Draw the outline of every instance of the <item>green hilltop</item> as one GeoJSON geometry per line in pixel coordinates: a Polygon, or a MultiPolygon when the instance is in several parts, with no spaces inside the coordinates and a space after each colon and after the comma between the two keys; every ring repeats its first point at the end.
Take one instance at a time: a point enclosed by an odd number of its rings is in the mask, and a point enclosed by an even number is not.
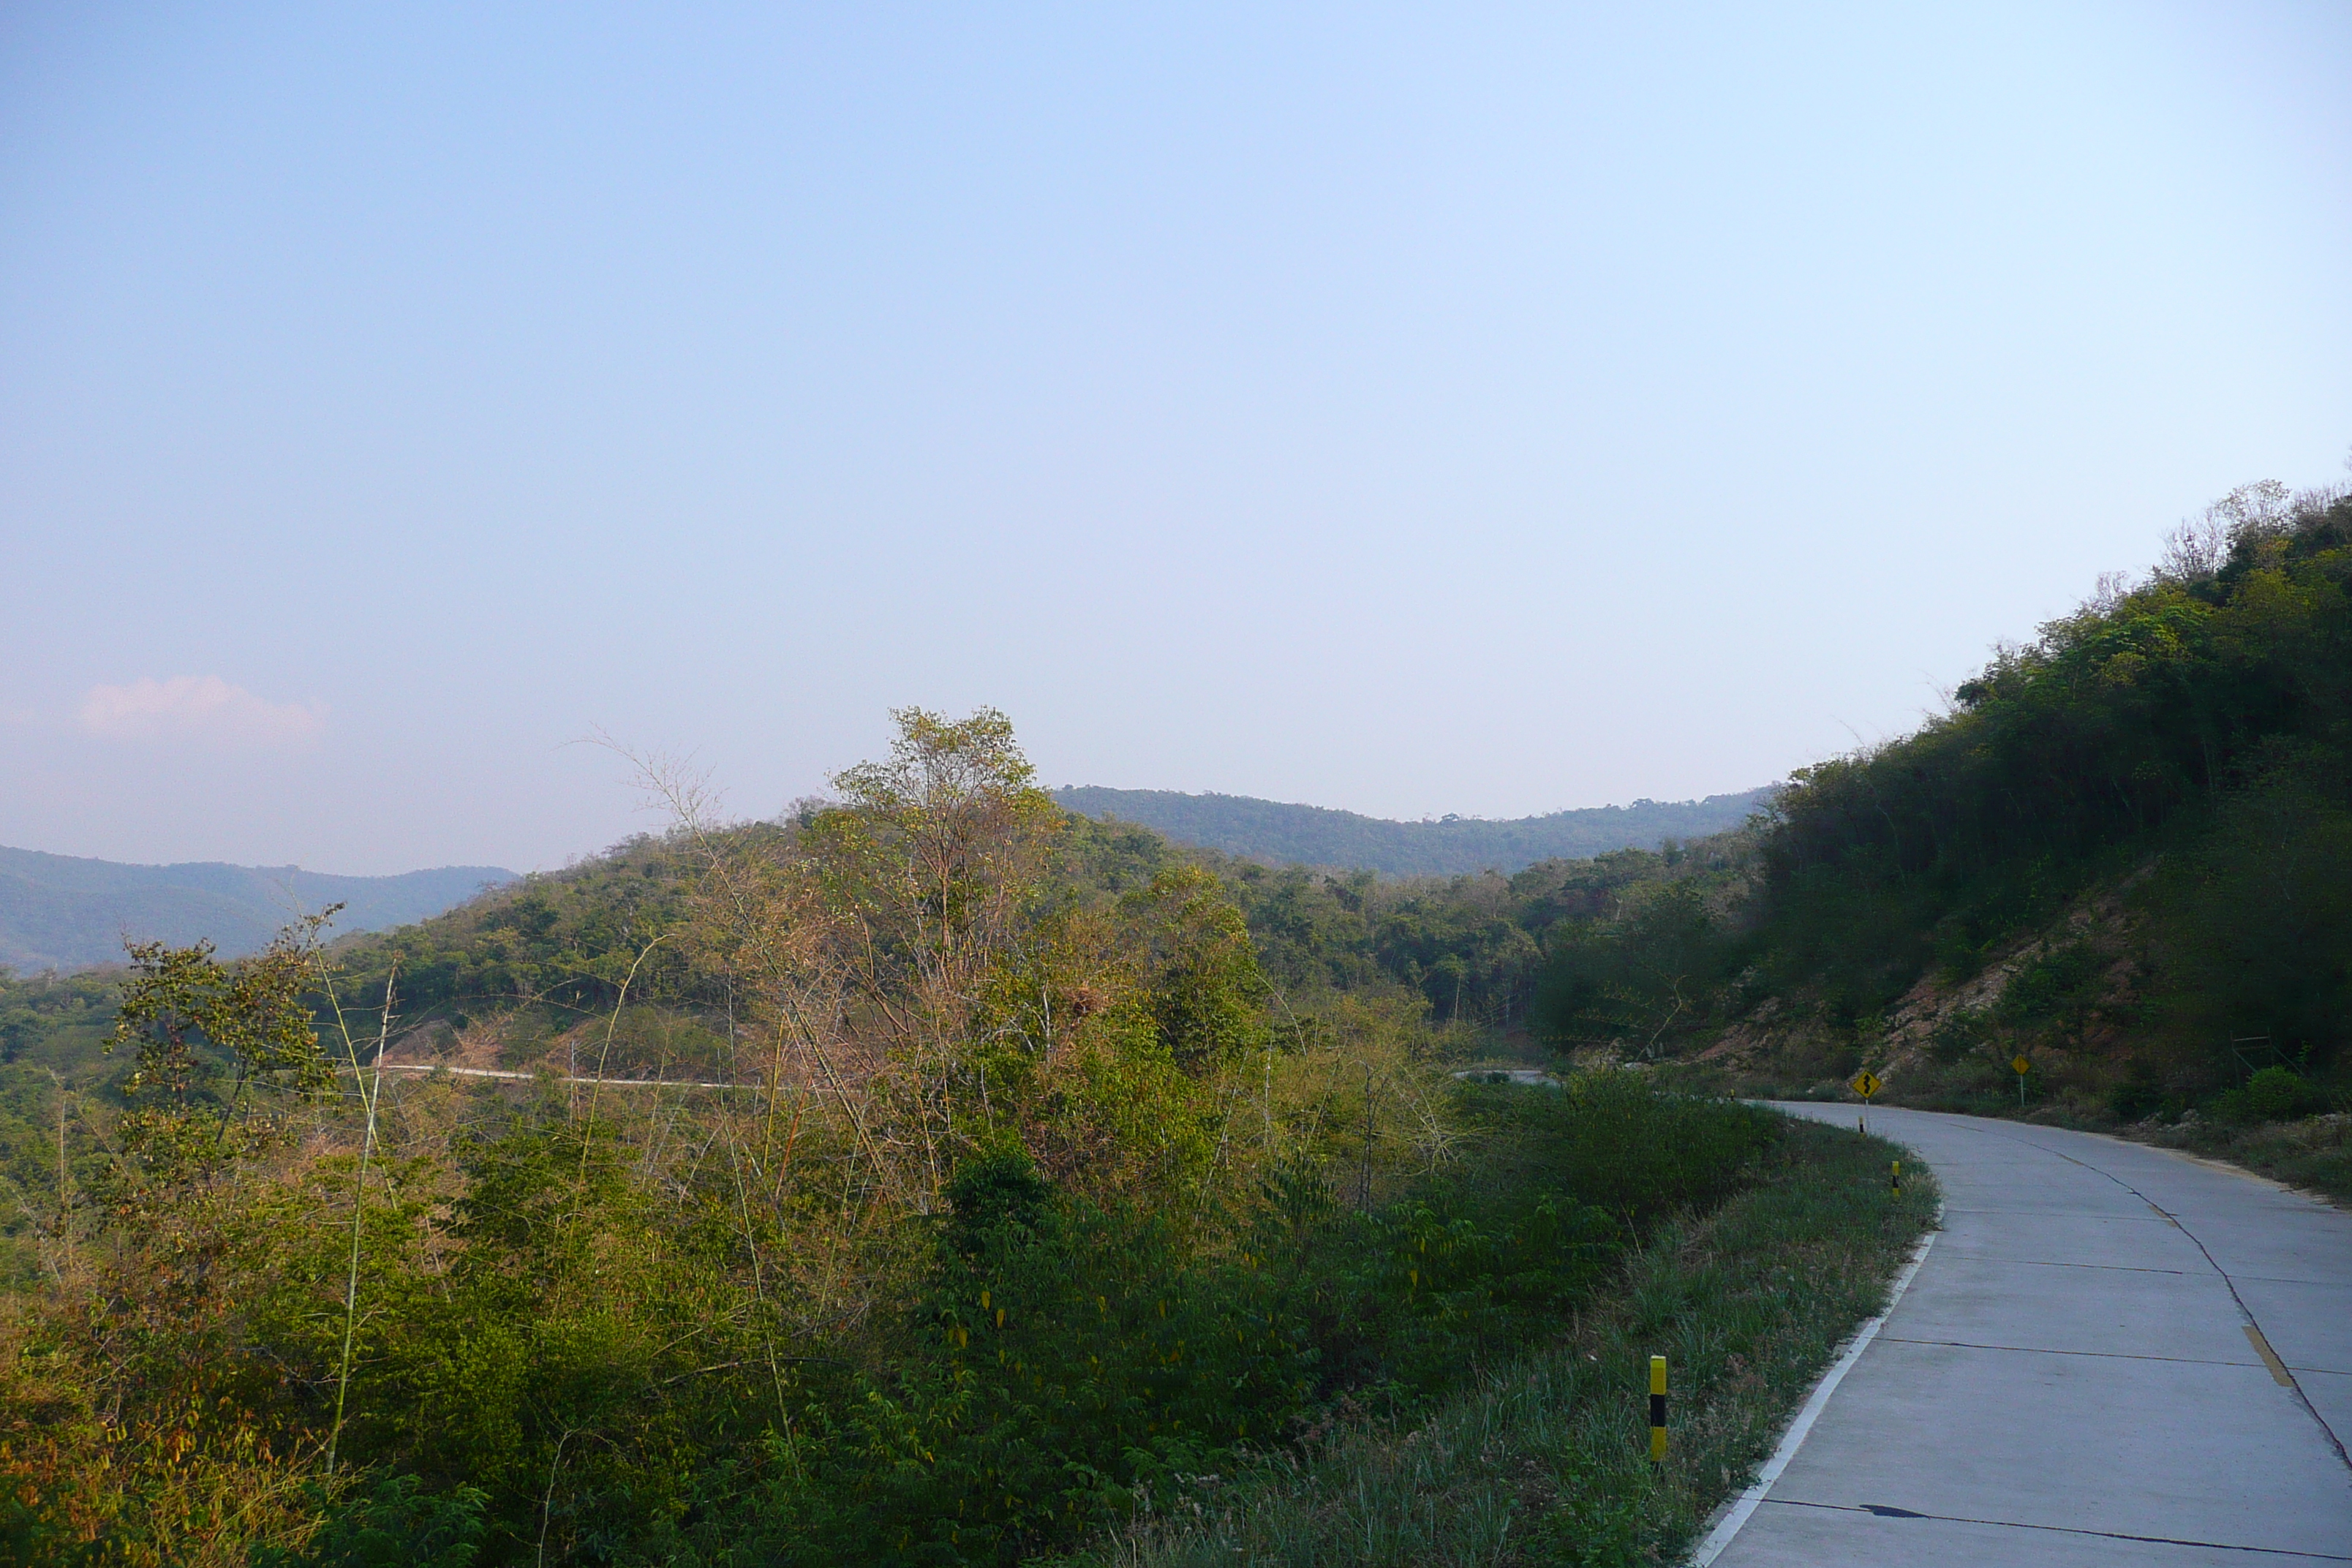
{"type": "Polygon", "coordinates": [[[1074,813],[1140,824],[1175,841],[1262,862],[1369,870],[1392,877],[1449,876],[1495,870],[1507,875],[1548,859],[1583,858],[1627,848],[1654,850],[1669,840],[1687,840],[1735,829],[1769,804],[1773,786],[1668,804],[1651,800],[1504,820],[1454,816],[1419,823],[1377,818],[1342,810],[1221,794],[1067,786],[1052,792],[1058,805],[1074,813]]]}

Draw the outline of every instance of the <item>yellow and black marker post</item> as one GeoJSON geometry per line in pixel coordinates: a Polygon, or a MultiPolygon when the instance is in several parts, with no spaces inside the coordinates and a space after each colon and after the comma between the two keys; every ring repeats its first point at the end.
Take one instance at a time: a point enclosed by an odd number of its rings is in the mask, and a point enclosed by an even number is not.
{"type": "Polygon", "coordinates": [[[1892,1162],[1890,1180],[1890,1190],[1892,1194],[1899,1199],[1901,1193],[1901,1166],[1899,1158],[1892,1162]]]}
{"type": "Polygon", "coordinates": [[[1667,1452],[1666,1408],[1667,1405],[1667,1364],[1664,1356],[1654,1355],[1650,1361],[1650,1459],[1654,1464],[1664,1464],[1667,1452]]]}

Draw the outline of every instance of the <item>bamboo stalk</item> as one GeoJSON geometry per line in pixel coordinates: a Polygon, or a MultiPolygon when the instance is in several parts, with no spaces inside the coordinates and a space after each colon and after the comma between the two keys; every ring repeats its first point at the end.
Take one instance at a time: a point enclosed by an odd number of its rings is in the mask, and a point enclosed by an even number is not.
{"type": "Polygon", "coordinates": [[[392,1016],[398,961],[395,952],[387,972],[372,1081],[363,1074],[350,1031],[330,977],[325,984],[363,1107],[363,1137],[354,1192],[353,1216],[345,1296],[345,1316],[335,1406],[326,1456],[326,1468],[331,1476],[335,1469],[341,1431],[344,1422],[355,1331],[356,1301],[362,1241],[366,1181],[377,1130],[377,1110],[383,1081],[383,1058],[388,1043],[389,1024],[392,1016]]]}

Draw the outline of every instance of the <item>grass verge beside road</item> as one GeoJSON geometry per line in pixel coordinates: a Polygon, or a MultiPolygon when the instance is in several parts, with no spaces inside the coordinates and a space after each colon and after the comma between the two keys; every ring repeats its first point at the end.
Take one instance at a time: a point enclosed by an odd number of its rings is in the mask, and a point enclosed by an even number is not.
{"type": "Polygon", "coordinates": [[[2352,1207],[2352,1113],[2339,1112],[2287,1121],[2235,1124],[2221,1121],[2185,1121],[2174,1124],[2148,1123],[2122,1130],[2123,1135],[2158,1146],[2227,1163],[2288,1185],[2324,1195],[2339,1205],[2352,1207]]]}
{"type": "Polygon", "coordinates": [[[1492,1369],[1423,1420],[1407,1426],[1345,1415],[1311,1442],[1167,1499],[1114,1542],[1082,1561],[1150,1568],[1253,1565],[1671,1563],[1688,1548],[1706,1518],[1768,1456],[1775,1435],[1852,1330],[1881,1307],[1886,1286],[1934,1215],[1937,1195],[1925,1171],[1907,1175],[1900,1196],[1887,1190],[1892,1144],[1840,1129],[1792,1120],[1753,1184],[1706,1216],[1662,1223],[1606,1291],[1554,1341],[1492,1369]],[[1673,1381],[1672,1453],[1656,1475],[1647,1462],[1646,1374],[1649,1355],[1667,1355],[1673,1381]]]}

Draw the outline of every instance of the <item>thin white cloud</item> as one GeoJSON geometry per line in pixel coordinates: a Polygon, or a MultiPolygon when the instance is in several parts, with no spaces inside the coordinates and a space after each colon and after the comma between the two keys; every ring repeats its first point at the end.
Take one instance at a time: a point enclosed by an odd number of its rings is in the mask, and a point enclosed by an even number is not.
{"type": "Polygon", "coordinates": [[[314,705],[275,703],[214,676],[178,676],[166,679],[142,679],[125,685],[99,685],[85,696],[79,713],[79,727],[89,735],[116,740],[195,739],[249,744],[281,745],[296,743],[313,738],[324,725],[323,710],[314,705]]]}

